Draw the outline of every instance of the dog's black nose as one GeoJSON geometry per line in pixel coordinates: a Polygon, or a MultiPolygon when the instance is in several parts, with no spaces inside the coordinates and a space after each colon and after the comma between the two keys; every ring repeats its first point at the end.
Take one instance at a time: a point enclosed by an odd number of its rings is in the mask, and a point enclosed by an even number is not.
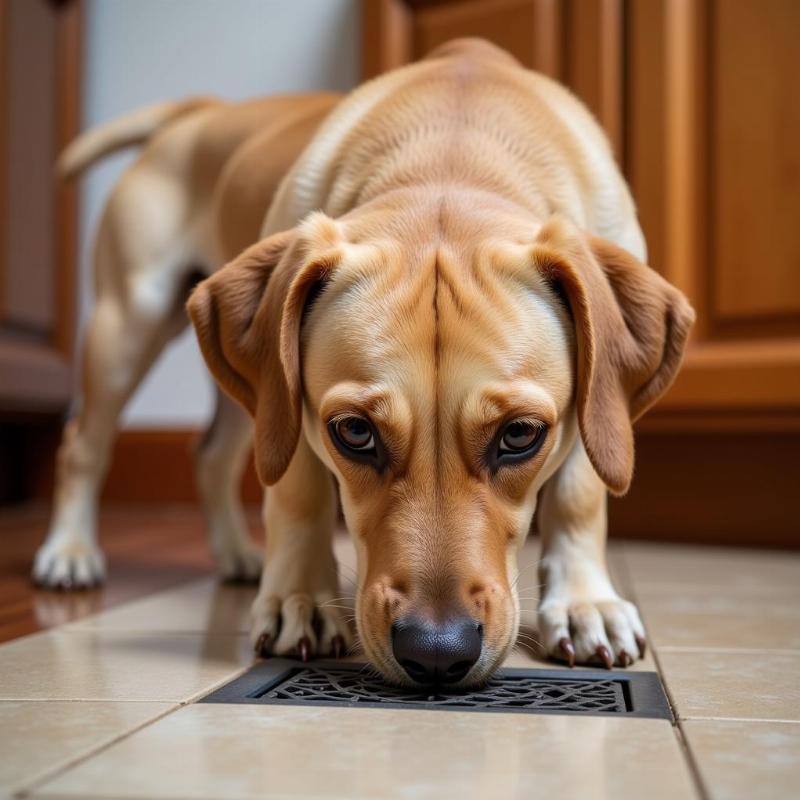
{"type": "Polygon", "coordinates": [[[392,626],[392,645],[395,659],[411,678],[420,683],[454,683],[463,679],[480,657],[482,646],[482,625],[469,618],[449,621],[441,624],[431,624],[412,618],[399,621],[392,626]]]}

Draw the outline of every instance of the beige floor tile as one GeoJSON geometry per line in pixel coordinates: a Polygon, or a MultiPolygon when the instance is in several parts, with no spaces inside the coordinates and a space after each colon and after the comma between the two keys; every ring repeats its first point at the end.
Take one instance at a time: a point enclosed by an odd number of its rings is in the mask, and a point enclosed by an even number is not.
{"type": "Polygon", "coordinates": [[[780,586],[797,590],[800,585],[800,553],[742,548],[727,548],[633,543],[627,542],[623,544],[626,564],[636,591],[653,583],[691,583],[724,587],[730,592],[743,587],[755,588],[780,586]]]}
{"type": "Polygon", "coordinates": [[[184,701],[236,674],[251,661],[250,648],[245,636],[207,636],[188,634],[150,634],[102,631],[74,631],[70,632],[54,631],[20,639],[0,647],[0,700],[81,700],[184,701]]]}
{"type": "Polygon", "coordinates": [[[672,646],[706,648],[773,649],[800,650],[800,589],[783,584],[728,590],[723,587],[694,584],[659,584],[641,587],[637,593],[639,607],[652,639],[657,647],[672,646]]]}
{"type": "Polygon", "coordinates": [[[661,648],[658,653],[664,680],[681,718],[722,718],[800,721],[800,654],[759,653],[742,653],[734,651],[702,652],[676,651],[661,648]]]}
{"type": "MultiPolygon", "coordinates": [[[[148,597],[105,612],[84,618],[69,626],[68,630],[98,630],[162,632],[191,632],[201,634],[216,634],[249,633],[250,608],[257,591],[257,586],[223,584],[216,576],[191,582],[172,589],[156,593],[148,597]]],[[[334,548],[341,565],[341,595],[354,603],[352,578],[355,574],[355,550],[347,534],[341,533],[335,537],[334,548]]]]}
{"type": "Polygon", "coordinates": [[[249,612],[258,587],[223,584],[216,578],[206,578],[172,589],[156,593],[146,598],[120,606],[105,612],[84,618],[68,626],[67,630],[142,631],[153,633],[242,634],[249,633],[249,612]]]}
{"type": "Polygon", "coordinates": [[[23,787],[45,774],[64,766],[165,713],[174,706],[165,703],[60,702],[19,701],[0,701],[0,730],[3,734],[0,749],[0,793],[23,787]]]}
{"type": "Polygon", "coordinates": [[[211,705],[185,707],[43,785],[35,796],[92,797],[99,790],[120,797],[184,798],[257,797],[304,798],[507,798],[551,797],[634,798],[687,798],[695,794],[671,725],[663,721],[533,715],[366,709],[289,708],[211,705]]]}
{"type": "Polygon", "coordinates": [[[797,796],[800,785],[800,724],[791,723],[718,721],[686,721],[684,728],[689,746],[697,761],[703,782],[712,800],[772,800],[797,796]]]}

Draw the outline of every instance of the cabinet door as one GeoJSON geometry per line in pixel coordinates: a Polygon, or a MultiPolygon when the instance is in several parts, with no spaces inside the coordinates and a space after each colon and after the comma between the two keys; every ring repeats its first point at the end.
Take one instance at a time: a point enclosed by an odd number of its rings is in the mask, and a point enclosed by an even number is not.
{"type": "Polygon", "coordinates": [[[629,4],[628,49],[628,173],[649,244],[651,264],[689,295],[699,314],[693,345],[681,374],[661,409],[713,412],[716,424],[744,415],[748,426],[773,428],[783,420],[792,429],[800,409],[800,224],[800,49],[800,5],[794,0],[738,0],[734,2],[703,0],[636,0],[629,4]]]}
{"type": "Polygon", "coordinates": [[[800,49],[800,5],[793,0],[632,0],[626,7],[626,167],[650,249],[650,263],[691,298],[699,317],[684,367],[671,391],[641,425],[639,471],[629,500],[614,505],[612,519],[618,531],[632,534],[644,527],[665,535],[771,544],[797,544],[800,437],[800,82],[800,49]]]}
{"type": "Polygon", "coordinates": [[[637,472],[628,497],[610,502],[611,531],[622,535],[740,543],[797,544],[800,441],[800,81],[800,3],[791,0],[425,0],[366,0],[364,7],[364,69],[367,77],[419,57],[440,43],[457,36],[482,36],[509,50],[524,63],[564,82],[588,104],[605,128],[636,199],[653,266],[688,295],[699,313],[684,369],[670,392],[637,426],[637,472]]]}
{"type": "Polygon", "coordinates": [[[53,167],[59,148],[78,131],[78,3],[41,0],[0,0],[0,240],[0,411],[4,414],[65,410],[71,393],[70,366],[74,296],[75,233],[74,229],[74,190],[56,185],[53,167]]]}

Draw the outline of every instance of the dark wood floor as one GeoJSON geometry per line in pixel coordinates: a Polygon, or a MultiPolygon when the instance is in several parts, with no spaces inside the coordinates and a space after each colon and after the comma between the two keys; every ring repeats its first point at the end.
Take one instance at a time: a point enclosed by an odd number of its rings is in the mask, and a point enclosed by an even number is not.
{"type": "MultiPolygon", "coordinates": [[[[0,642],[65,623],[98,611],[213,573],[213,565],[208,551],[202,517],[195,507],[144,506],[103,508],[100,519],[101,542],[107,559],[108,579],[103,588],[65,593],[36,588],[29,578],[34,554],[46,533],[48,513],[44,505],[10,510],[0,509],[0,642]]],[[[250,527],[257,531],[258,513],[254,511],[249,514],[250,527]]]]}

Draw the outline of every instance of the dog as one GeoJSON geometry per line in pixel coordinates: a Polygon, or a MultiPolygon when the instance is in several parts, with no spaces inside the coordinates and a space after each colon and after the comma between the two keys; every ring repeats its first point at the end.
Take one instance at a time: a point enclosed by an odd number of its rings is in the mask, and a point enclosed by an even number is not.
{"type": "Polygon", "coordinates": [[[564,662],[627,666],[644,653],[645,633],[637,611],[613,587],[605,565],[606,493],[624,494],[633,475],[633,423],[666,391],[677,373],[694,316],[685,298],[649,267],[632,199],[600,129],[586,108],[559,84],[524,68],[506,52],[482,40],[456,40],[436,49],[424,60],[377,78],[347,96],[327,115],[278,187],[256,242],[193,290],[187,306],[204,357],[216,381],[254,420],[254,454],[258,475],[267,490],[264,515],[268,536],[260,589],[253,607],[252,643],[259,655],[339,656],[352,645],[352,633],[335,603],[338,592],[331,538],[337,515],[337,494],[358,555],[356,627],[365,655],[388,680],[401,685],[444,683],[457,688],[480,684],[492,674],[516,641],[519,619],[517,555],[535,519],[542,541],[539,634],[547,654],[564,662]]]}
{"type": "Polygon", "coordinates": [[[633,472],[633,422],[660,397],[676,376],[694,315],[685,297],[646,265],[645,245],[632,200],[603,134],[585,107],[560,85],[525,69],[505,52],[481,40],[460,40],[441,46],[420,62],[384,75],[350,94],[326,119],[278,189],[258,243],[195,289],[187,305],[206,363],[221,386],[248,410],[255,420],[254,452],[259,477],[266,486],[267,553],[253,618],[252,642],[260,654],[337,655],[349,644],[349,629],[332,602],[338,591],[330,539],[336,516],[334,475],[358,557],[356,622],[361,644],[371,663],[393,683],[473,685],[485,680],[507,655],[518,632],[517,555],[535,516],[542,539],[540,633],[547,653],[568,662],[628,666],[644,651],[645,634],[638,612],[614,589],[605,565],[606,494],[626,492],[633,472]]]}

